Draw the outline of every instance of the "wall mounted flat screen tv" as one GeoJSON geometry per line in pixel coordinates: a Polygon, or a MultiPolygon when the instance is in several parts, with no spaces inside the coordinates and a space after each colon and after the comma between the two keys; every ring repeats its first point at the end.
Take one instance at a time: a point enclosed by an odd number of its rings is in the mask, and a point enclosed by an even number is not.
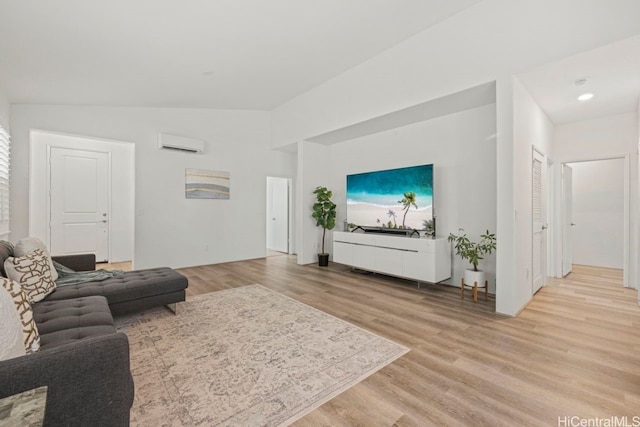
{"type": "Polygon", "coordinates": [[[433,222],[433,164],[347,175],[347,219],[349,223],[365,227],[379,227],[399,229],[405,229],[428,230],[433,222]]]}

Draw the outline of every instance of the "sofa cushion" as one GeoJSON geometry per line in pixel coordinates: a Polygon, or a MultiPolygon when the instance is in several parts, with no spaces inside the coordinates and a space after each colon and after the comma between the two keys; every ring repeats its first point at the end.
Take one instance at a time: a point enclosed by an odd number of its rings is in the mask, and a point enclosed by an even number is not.
{"type": "Polygon", "coordinates": [[[40,339],[39,332],[33,314],[32,308],[28,300],[26,293],[18,283],[6,278],[0,278],[0,284],[9,294],[12,298],[22,326],[22,330],[23,342],[26,353],[31,353],[39,350],[40,346],[40,339]]]}
{"type": "Polygon", "coordinates": [[[119,303],[169,293],[186,289],[188,284],[187,278],[168,267],[158,268],[125,272],[123,276],[104,280],[99,282],[90,282],[60,287],[47,297],[46,301],[54,301],[93,295],[104,295],[108,300],[109,304],[119,303]]]}
{"type": "Polygon", "coordinates": [[[54,281],[58,279],[58,275],[52,262],[51,256],[45,244],[39,239],[35,237],[25,237],[27,238],[20,239],[14,246],[13,250],[14,256],[19,257],[25,256],[31,252],[38,249],[42,251],[46,257],[48,261],[51,272],[52,277],[54,281]]]}
{"type": "Polygon", "coordinates": [[[36,249],[23,256],[7,258],[4,265],[8,278],[20,284],[27,294],[31,303],[40,301],[55,289],[55,283],[52,277],[50,265],[50,261],[44,252],[40,249],[36,249]]]}
{"type": "Polygon", "coordinates": [[[90,337],[116,333],[113,319],[106,298],[99,296],[88,297],[57,301],[43,301],[33,305],[35,320],[40,331],[41,349],[48,349],[90,337]]]}

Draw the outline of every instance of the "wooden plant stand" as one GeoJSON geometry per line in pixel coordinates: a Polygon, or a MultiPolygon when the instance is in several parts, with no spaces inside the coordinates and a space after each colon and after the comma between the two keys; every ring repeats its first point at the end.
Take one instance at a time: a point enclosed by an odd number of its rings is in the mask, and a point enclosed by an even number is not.
{"type": "Polygon", "coordinates": [[[478,297],[478,289],[480,288],[484,288],[485,292],[484,291],[485,301],[488,301],[488,280],[485,280],[484,286],[478,286],[478,282],[475,282],[471,285],[465,284],[464,279],[465,278],[461,278],[461,298],[464,299],[465,286],[466,287],[468,287],[472,289],[472,294],[474,302],[475,303],[477,303],[478,297]]]}

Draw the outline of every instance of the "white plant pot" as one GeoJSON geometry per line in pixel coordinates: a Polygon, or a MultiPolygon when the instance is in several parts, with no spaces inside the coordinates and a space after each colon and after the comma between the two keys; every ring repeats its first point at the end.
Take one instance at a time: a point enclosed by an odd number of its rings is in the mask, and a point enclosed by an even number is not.
{"type": "Polygon", "coordinates": [[[478,287],[484,287],[485,283],[485,272],[481,270],[475,271],[472,269],[465,269],[464,281],[465,285],[473,287],[475,281],[478,287]]]}

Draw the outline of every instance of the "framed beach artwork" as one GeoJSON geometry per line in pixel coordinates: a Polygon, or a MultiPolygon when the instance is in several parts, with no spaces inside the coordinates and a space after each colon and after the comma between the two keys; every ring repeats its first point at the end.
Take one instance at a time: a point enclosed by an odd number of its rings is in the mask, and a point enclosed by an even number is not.
{"type": "Polygon", "coordinates": [[[187,168],[185,174],[185,194],[187,199],[230,199],[230,173],[225,171],[215,171],[196,169],[191,169],[187,168]]]}

